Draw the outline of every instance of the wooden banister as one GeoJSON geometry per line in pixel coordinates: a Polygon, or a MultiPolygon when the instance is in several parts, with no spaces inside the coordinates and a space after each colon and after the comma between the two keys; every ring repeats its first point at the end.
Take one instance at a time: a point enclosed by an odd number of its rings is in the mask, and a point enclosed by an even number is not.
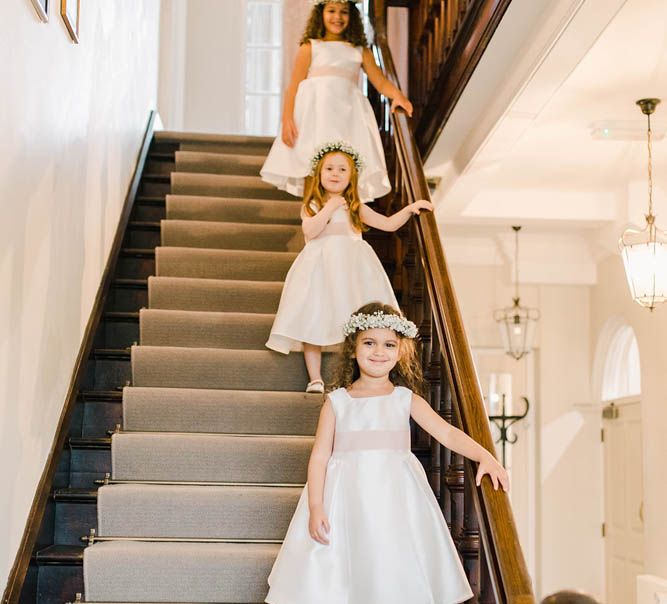
{"type": "MultiPolygon", "coordinates": [[[[402,282],[420,280],[427,295],[417,302],[418,308],[410,308],[409,292],[419,291],[419,287],[403,287],[403,305],[420,326],[424,345],[425,372],[430,386],[432,406],[488,450],[495,451],[487,416],[471,353],[433,213],[423,211],[415,221],[411,239],[407,244],[407,256],[414,254],[419,260],[413,263],[413,276],[404,277],[402,282]]],[[[475,487],[475,468],[472,462],[463,460],[438,445],[433,450],[434,475],[430,477],[440,495],[441,506],[461,553],[478,602],[500,602],[512,604],[527,604],[535,602],[530,579],[521,549],[508,495],[494,490],[489,479],[485,477],[480,488],[475,487]]],[[[389,162],[393,168],[397,202],[401,205],[419,199],[430,199],[420,153],[407,116],[402,109],[390,115],[387,101],[375,102],[389,162]]],[[[385,0],[373,0],[373,23],[375,30],[375,53],[387,77],[398,87],[398,79],[387,41],[385,20],[386,8],[385,0]]]]}

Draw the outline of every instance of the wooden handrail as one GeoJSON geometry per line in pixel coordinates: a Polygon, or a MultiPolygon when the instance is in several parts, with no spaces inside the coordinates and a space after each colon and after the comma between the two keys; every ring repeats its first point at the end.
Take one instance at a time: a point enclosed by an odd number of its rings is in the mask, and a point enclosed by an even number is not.
{"type": "MultiPolygon", "coordinates": [[[[424,212],[415,221],[416,241],[432,316],[434,331],[431,338],[437,338],[452,401],[454,416],[464,431],[488,450],[495,452],[488,420],[471,353],[440,239],[434,213],[424,212]]],[[[535,602],[530,579],[521,549],[508,495],[501,491],[495,491],[488,479],[483,480],[480,488],[474,488],[474,470],[472,462],[465,462],[465,478],[469,483],[477,516],[482,553],[495,601],[513,604],[527,604],[535,602]]],[[[396,170],[401,172],[399,185],[409,201],[430,198],[421,158],[409,120],[404,111],[400,110],[391,115],[393,149],[389,150],[388,155],[396,154],[396,170]]],[[[381,62],[386,76],[399,87],[397,75],[387,41],[385,20],[386,8],[385,0],[374,0],[375,53],[381,62]]]]}

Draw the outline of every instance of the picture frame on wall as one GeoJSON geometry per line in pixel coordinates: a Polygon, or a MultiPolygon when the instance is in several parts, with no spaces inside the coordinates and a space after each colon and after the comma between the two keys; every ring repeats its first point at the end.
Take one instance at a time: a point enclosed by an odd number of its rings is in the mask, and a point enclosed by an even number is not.
{"type": "Polygon", "coordinates": [[[74,43],[79,43],[79,26],[80,0],[61,0],[61,16],[74,43]]]}
{"type": "Polygon", "coordinates": [[[49,0],[30,0],[39,18],[43,22],[48,22],[48,10],[49,0]]]}

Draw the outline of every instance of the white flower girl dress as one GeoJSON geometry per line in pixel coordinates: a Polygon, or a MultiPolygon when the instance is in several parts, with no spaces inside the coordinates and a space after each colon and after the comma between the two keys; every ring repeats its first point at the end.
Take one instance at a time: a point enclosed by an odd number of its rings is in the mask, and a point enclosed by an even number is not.
{"type": "Polygon", "coordinates": [[[387,275],[379,259],[372,248],[352,226],[346,207],[340,207],[333,214],[323,231],[316,237],[308,241],[292,265],[286,277],[277,313],[266,347],[285,354],[302,349],[302,342],[325,347],[340,344],[343,340],[343,326],[353,312],[365,304],[376,301],[398,308],[398,303],[387,275]]]}
{"type": "Polygon", "coordinates": [[[390,395],[354,398],[342,387],[329,394],[336,421],[334,448],[327,467],[324,494],[324,507],[330,524],[329,545],[319,544],[310,537],[308,529],[309,514],[307,486],[303,491],[283,544],[268,580],[270,589],[265,601],[271,604],[454,604],[466,601],[473,595],[445,521],[420,463],[410,450],[410,415],[412,392],[405,387],[396,387],[390,395]]]}
{"type": "Polygon", "coordinates": [[[375,116],[368,100],[363,94],[359,86],[359,79],[363,47],[355,47],[346,42],[311,39],[310,43],[312,51],[308,77],[299,84],[295,100],[294,119],[298,133],[295,145],[292,149],[283,143],[280,131],[274,142],[260,173],[263,180],[296,196],[303,196],[303,180],[311,171],[311,157],[324,142],[342,140],[354,147],[364,160],[365,168],[360,177],[358,188],[361,200],[367,202],[387,194],[391,189],[386,168],[384,153],[375,116]]]}

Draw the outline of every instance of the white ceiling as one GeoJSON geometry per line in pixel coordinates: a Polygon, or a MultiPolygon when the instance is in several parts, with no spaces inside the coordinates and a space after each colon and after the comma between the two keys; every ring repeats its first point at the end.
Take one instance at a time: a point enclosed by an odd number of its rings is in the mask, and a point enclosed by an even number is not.
{"type": "MultiPolygon", "coordinates": [[[[634,101],[646,96],[664,98],[654,117],[654,177],[658,226],[667,227],[667,140],[664,136],[667,126],[667,0],[514,0],[426,164],[428,175],[442,179],[434,195],[440,224],[458,237],[483,235],[496,241],[500,253],[510,224],[524,224],[525,237],[535,233],[535,245],[539,247],[539,240],[562,241],[562,251],[570,250],[573,238],[579,241],[581,262],[594,265],[605,253],[614,253],[619,234],[630,221],[640,224],[647,205],[645,119],[634,101]]],[[[542,255],[529,245],[528,254],[542,255]]]]}

